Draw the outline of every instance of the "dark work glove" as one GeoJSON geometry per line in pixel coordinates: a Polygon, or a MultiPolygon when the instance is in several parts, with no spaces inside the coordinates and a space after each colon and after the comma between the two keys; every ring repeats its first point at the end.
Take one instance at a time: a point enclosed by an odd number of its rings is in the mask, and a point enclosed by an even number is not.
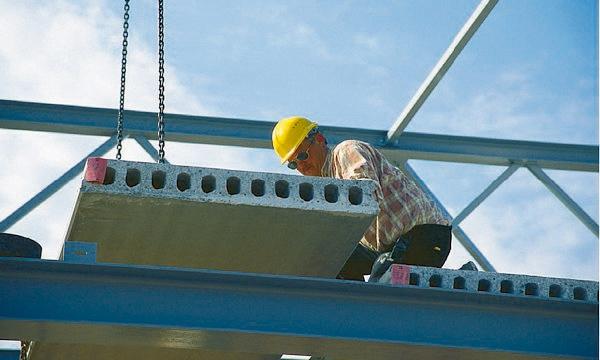
{"type": "Polygon", "coordinates": [[[405,253],[406,255],[407,247],[405,242],[401,237],[396,243],[392,251],[381,254],[374,262],[368,282],[377,282],[385,272],[389,269],[392,264],[397,263],[402,263],[405,253]]]}
{"type": "Polygon", "coordinates": [[[442,267],[448,256],[451,248],[451,226],[428,224],[425,224],[416,226],[397,240],[391,252],[381,254],[376,260],[373,265],[369,282],[377,282],[381,277],[390,267],[393,263],[412,265],[434,267],[442,267]]]}

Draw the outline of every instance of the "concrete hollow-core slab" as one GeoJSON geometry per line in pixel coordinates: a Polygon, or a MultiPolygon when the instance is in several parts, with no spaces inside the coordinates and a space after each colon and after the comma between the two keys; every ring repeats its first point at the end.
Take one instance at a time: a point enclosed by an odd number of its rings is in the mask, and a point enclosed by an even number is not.
{"type": "MultiPolygon", "coordinates": [[[[344,180],[147,163],[108,160],[106,173],[103,183],[83,181],[65,241],[97,243],[96,262],[186,267],[301,276],[335,277],[380,209],[373,195],[375,184],[367,180],[344,180]]],[[[280,359],[278,354],[252,354],[213,352],[208,349],[133,348],[87,344],[57,344],[34,342],[31,359],[127,359],[131,358],[160,359],[280,359]]]]}
{"type": "Polygon", "coordinates": [[[374,197],[375,182],[367,180],[349,180],[181,166],[161,164],[108,160],[106,175],[103,184],[83,181],[68,231],[66,241],[97,242],[97,262],[157,265],[303,276],[335,277],[380,209],[374,197]]]}

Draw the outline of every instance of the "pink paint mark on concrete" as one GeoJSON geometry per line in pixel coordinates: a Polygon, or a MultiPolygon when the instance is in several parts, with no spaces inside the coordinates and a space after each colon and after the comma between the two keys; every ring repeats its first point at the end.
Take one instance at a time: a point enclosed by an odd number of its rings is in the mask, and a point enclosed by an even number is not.
{"type": "Polygon", "coordinates": [[[92,157],[87,159],[85,172],[84,179],[89,182],[103,183],[105,178],[107,166],[107,159],[96,157],[92,157]]]}
{"type": "Polygon", "coordinates": [[[392,264],[391,273],[391,285],[408,285],[410,276],[410,266],[401,264],[392,264]]]}

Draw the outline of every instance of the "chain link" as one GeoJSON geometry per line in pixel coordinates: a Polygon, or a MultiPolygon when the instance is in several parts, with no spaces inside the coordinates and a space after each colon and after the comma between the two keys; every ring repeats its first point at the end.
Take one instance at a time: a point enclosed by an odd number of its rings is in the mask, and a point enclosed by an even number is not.
{"type": "Polygon", "coordinates": [[[125,97],[125,89],[126,69],[127,59],[126,61],[128,40],[129,14],[129,0],[125,0],[124,7],[123,39],[122,44],[121,78],[120,81],[120,92],[119,109],[117,123],[117,150],[116,159],[120,160],[121,158],[122,143],[123,137],[123,124],[124,120],[123,117],[125,97]]]}
{"type": "Polygon", "coordinates": [[[165,100],[164,91],[164,23],[163,0],[158,0],[159,12],[158,17],[159,23],[158,27],[159,55],[159,102],[158,125],[158,163],[164,163],[165,152],[164,148],[165,144],[164,119],[164,98],[165,100]]]}

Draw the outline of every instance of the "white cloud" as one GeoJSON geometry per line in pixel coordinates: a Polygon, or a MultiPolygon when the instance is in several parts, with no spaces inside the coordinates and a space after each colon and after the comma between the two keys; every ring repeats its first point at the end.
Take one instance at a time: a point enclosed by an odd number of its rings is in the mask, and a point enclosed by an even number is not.
{"type": "MultiPolygon", "coordinates": [[[[0,49],[0,76],[3,82],[0,92],[0,98],[15,100],[83,105],[115,108],[118,104],[122,26],[120,17],[107,10],[107,2],[75,2],[57,1],[32,4],[27,2],[0,3],[0,21],[3,25],[3,45],[0,49]]],[[[86,155],[107,138],[5,130],[0,130],[0,142],[11,145],[5,147],[0,176],[0,218],[4,218],[86,155]]],[[[57,258],[77,195],[77,178],[14,226],[9,231],[34,238],[44,246],[44,258],[57,258]]],[[[158,66],[153,44],[145,44],[134,28],[130,30],[127,79],[126,108],[156,111],[157,105],[158,66]]],[[[166,106],[168,112],[203,114],[219,114],[218,110],[205,105],[197,95],[201,90],[186,88],[179,80],[178,70],[169,66],[167,53],[166,82],[166,106]]],[[[210,163],[214,165],[221,160],[232,169],[255,163],[246,151],[240,149],[205,147],[200,146],[196,151],[188,151],[179,160],[199,165],[210,163]]],[[[133,141],[125,141],[124,146],[124,159],[152,161],[133,141]]],[[[178,145],[167,142],[167,156],[174,156],[178,145]]],[[[114,157],[114,150],[104,157],[114,157]]]]}
{"type": "MultiPolygon", "coordinates": [[[[596,237],[538,181],[526,170],[520,169],[465,220],[461,226],[499,271],[547,276],[598,279],[598,242],[596,237]]],[[[418,119],[413,120],[411,129],[441,133],[507,138],[532,139],[542,141],[582,142],[591,140],[585,129],[591,128],[586,122],[590,112],[583,111],[590,105],[590,98],[580,99],[571,96],[550,94],[542,89],[534,89],[530,76],[525,71],[513,70],[499,74],[488,86],[482,86],[481,93],[463,99],[451,80],[438,88],[435,111],[430,110],[435,103],[429,103],[418,119]],[[538,104],[549,98],[556,99],[558,112],[552,114],[538,104]]],[[[598,174],[554,171],[547,172],[561,187],[598,222],[598,174]]],[[[446,185],[452,171],[436,163],[434,176],[427,177],[427,183],[442,193],[470,192],[469,187],[453,188],[446,185]]],[[[473,182],[477,176],[461,173],[463,179],[473,182]]],[[[450,259],[449,263],[456,265],[457,261],[450,259]]],[[[462,260],[461,251],[456,254],[462,260]]],[[[461,210],[465,202],[454,214],[461,210]]]]}
{"type": "MultiPolygon", "coordinates": [[[[566,209],[549,193],[528,197],[527,201],[517,201],[513,204],[506,204],[505,200],[492,200],[478,208],[462,225],[465,231],[472,236],[477,235],[472,240],[489,259],[499,272],[598,280],[598,269],[597,239],[576,220],[572,219],[566,209]]],[[[498,196],[507,196],[501,192],[498,196]]]]}
{"type": "Polygon", "coordinates": [[[354,36],[353,40],[355,44],[366,49],[367,50],[372,51],[376,51],[380,49],[380,40],[375,36],[364,34],[358,34],[354,36]]]}
{"type": "MultiPolygon", "coordinates": [[[[450,78],[440,83],[418,115],[408,126],[408,130],[507,139],[570,143],[597,143],[597,137],[590,134],[597,134],[598,126],[596,115],[597,99],[591,96],[582,97],[574,93],[566,94],[556,94],[539,87],[527,72],[525,66],[521,69],[514,69],[500,73],[487,83],[481,83],[479,93],[465,94],[454,79],[450,78]]],[[[577,93],[586,93],[587,84],[580,84],[577,93]]]]}
{"type": "Polygon", "coordinates": [[[286,25],[276,31],[270,33],[267,38],[270,45],[280,47],[295,47],[309,50],[306,55],[316,55],[322,60],[334,60],[340,58],[335,56],[321,36],[312,26],[303,23],[299,23],[293,26],[286,25]]]}
{"type": "Polygon", "coordinates": [[[386,107],[386,103],[384,99],[378,94],[372,94],[366,97],[366,103],[370,106],[374,108],[379,108],[386,107]]]}
{"type": "MultiPolygon", "coordinates": [[[[515,129],[519,129],[521,135],[526,132],[529,136],[540,137],[542,129],[534,128],[525,128],[524,124],[533,124],[543,119],[543,114],[524,113],[521,106],[533,97],[527,87],[517,86],[512,86],[508,88],[490,87],[467,99],[461,99],[453,103],[448,103],[443,110],[430,114],[427,120],[427,128],[437,128],[436,132],[463,134],[467,133],[490,137],[502,137],[515,132],[515,129]]],[[[418,126],[419,121],[414,121],[415,128],[424,126],[418,126]]]]}
{"type": "MultiPolygon", "coordinates": [[[[303,50],[306,57],[317,57],[320,61],[331,62],[341,65],[358,65],[371,75],[378,78],[389,76],[389,68],[368,60],[375,55],[381,55],[382,50],[386,49],[387,43],[377,36],[364,33],[359,33],[345,37],[336,32],[332,42],[332,34],[322,32],[320,28],[305,22],[306,18],[290,11],[287,7],[280,4],[269,4],[265,6],[259,6],[255,9],[251,9],[244,13],[245,17],[258,24],[257,28],[263,27],[270,30],[264,35],[253,29],[255,33],[266,37],[266,43],[271,46],[281,48],[293,48],[303,50]]],[[[224,41],[225,37],[219,40],[224,41]]]]}
{"type": "Polygon", "coordinates": [[[390,76],[390,72],[388,68],[384,66],[378,65],[374,65],[367,63],[365,63],[367,69],[366,69],[369,74],[375,77],[382,78],[390,76]]]}
{"type": "Polygon", "coordinates": [[[524,170],[510,179],[463,223],[466,233],[476,236],[476,242],[484,254],[489,254],[490,259],[499,272],[518,273],[547,276],[597,279],[598,258],[597,249],[597,239],[540,183],[524,170]]]}
{"type": "Polygon", "coordinates": [[[321,34],[314,27],[304,22],[296,17],[284,3],[263,5],[259,4],[244,13],[244,17],[249,19],[257,24],[257,28],[263,28],[271,29],[266,34],[266,43],[275,47],[292,47],[308,50],[306,54],[310,56],[316,55],[322,60],[339,60],[339,58],[333,53],[321,34]]]}
{"type": "MultiPolygon", "coordinates": [[[[107,4],[103,2],[85,2],[71,3],[60,1],[33,5],[22,2],[4,4],[0,13],[0,21],[3,25],[3,45],[0,49],[0,76],[3,80],[3,85],[0,89],[0,97],[12,99],[106,107],[117,107],[118,102],[120,74],[122,25],[120,17],[106,10],[107,4]]],[[[145,44],[135,29],[130,29],[127,75],[126,108],[157,110],[158,61],[155,55],[154,44],[145,44]]],[[[202,114],[218,114],[216,110],[202,103],[200,99],[182,86],[177,70],[169,66],[167,52],[166,79],[166,108],[171,112],[202,114]]]]}
{"type": "MultiPolygon", "coordinates": [[[[499,272],[527,274],[533,275],[590,279],[598,280],[598,242],[596,237],[581,223],[527,170],[519,169],[459,225],[499,272]]],[[[455,216],[502,172],[502,167],[477,165],[433,163],[424,161],[410,161],[413,167],[451,214],[455,216]]],[[[564,189],[577,201],[586,200],[584,204],[589,210],[596,209],[589,214],[597,220],[597,198],[590,197],[590,188],[597,189],[598,174],[585,174],[555,172],[549,172],[549,175],[567,185],[564,189]]],[[[453,248],[445,267],[457,268],[467,261],[472,259],[455,238],[453,248]]]]}

